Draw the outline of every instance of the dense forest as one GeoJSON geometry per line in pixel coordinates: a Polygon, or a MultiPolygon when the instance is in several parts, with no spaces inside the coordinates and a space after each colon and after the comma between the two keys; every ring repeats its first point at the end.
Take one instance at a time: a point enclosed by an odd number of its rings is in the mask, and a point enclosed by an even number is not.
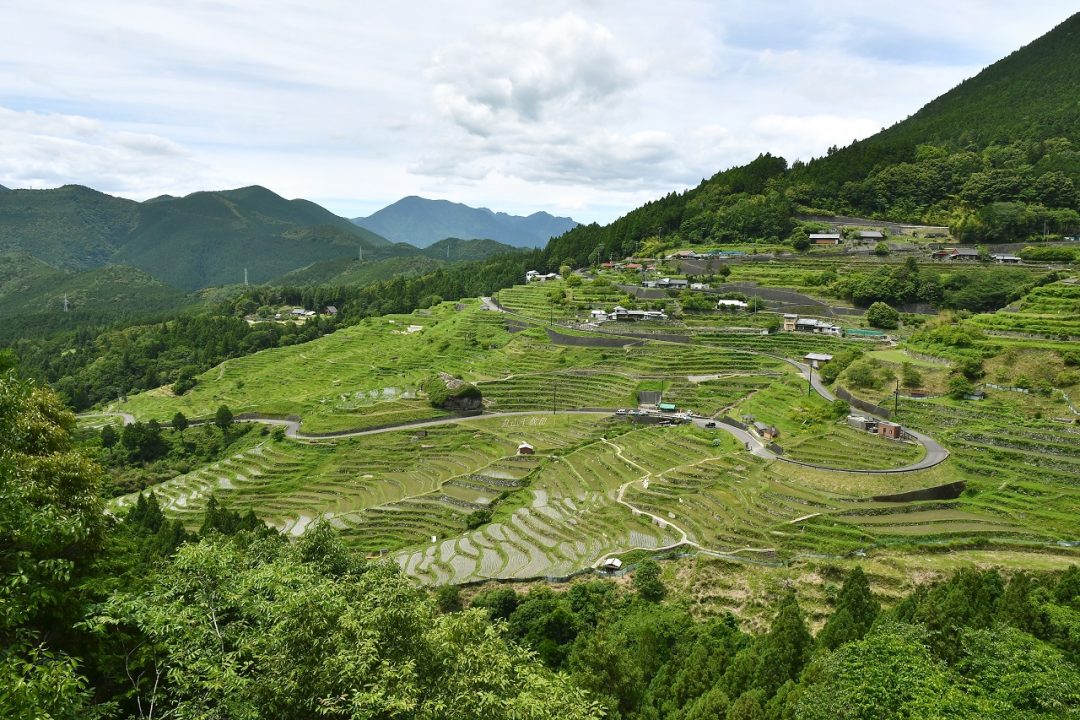
{"type": "Polygon", "coordinates": [[[791,590],[774,595],[768,631],[750,635],[732,615],[699,620],[666,588],[656,561],[640,561],[627,585],[601,579],[579,581],[562,590],[540,585],[521,595],[510,587],[485,588],[467,600],[454,585],[430,593],[405,579],[394,565],[358,557],[324,524],[315,524],[293,544],[258,520],[211,502],[201,527],[192,530],[165,518],[152,493],[115,518],[102,512],[102,469],[72,447],[73,418],[53,392],[7,371],[0,378],[0,494],[6,501],[0,524],[0,713],[4,718],[475,718],[794,719],[877,718],[1069,718],[1080,704],[1080,569],[1036,575],[966,570],[883,608],[860,569],[830,571],[837,584],[830,615],[815,635],[791,590]]]}

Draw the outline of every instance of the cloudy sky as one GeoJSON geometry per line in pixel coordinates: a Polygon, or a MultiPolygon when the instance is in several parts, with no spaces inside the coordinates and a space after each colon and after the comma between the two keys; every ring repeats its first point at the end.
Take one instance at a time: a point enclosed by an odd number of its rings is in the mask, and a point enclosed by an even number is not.
{"type": "Polygon", "coordinates": [[[762,151],[805,160],[899,121],[961,80],[1047,31],[1075,11],[1075,0],[1018,3],[1014,0],[817,0],[649,0],[409,2],[339,0],[169,0],[0,0],[0,185],[43,188],[75,182],[133,199],[261,183],[284,196],[309,198],[344,216],[366,215],[407,194],[442,198],[519,214],[541,210],[604,223],[660,194],[694,185],[718,170],[748,161],[762,151]]]}

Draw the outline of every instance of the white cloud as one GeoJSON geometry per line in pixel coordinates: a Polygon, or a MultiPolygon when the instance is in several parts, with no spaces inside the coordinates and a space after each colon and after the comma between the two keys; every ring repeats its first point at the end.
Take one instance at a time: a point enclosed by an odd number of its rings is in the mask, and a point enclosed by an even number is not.
{"type": "Polygon", "coordinates": [[[172,191],[179,187],[194,189],[209,179],[205,169],[188,151],[169,139],[151,134],[111,130],[99,121],[81,116],[17,111],[0,107],[0,146],[6,149],[0,156],[0,176],[16,187],[52,187],[72,182],[80,182],[100,189],[146,197],[172,191]]]}
{"type": "Polygon", "coordinates": [[[954,84],[1034,38],[1075,11],[1075,2],[1056,0],[1024,5],[1006,0],[883,0],[877,4],[846,0],[752,2],[609,0],[535,2],[478,0],[450,5],[381,4],[378,9],[348,0],[196,0],[189,2],[102,0],[82,4],[51,0],[7,0],[0,30],[0,148],[0,185],[41,186],[77,182],[131,197],[260,183],[291,197],[307,197],[348,215],[365,214],[406,194],[422,194],[514,212],[573,210],[579,220],[608,220],[671,189],[680,189],[765,151],[803,160],[900,120],[954,84]]]}
{"type": "Polygon", "coordinates": [[[453,42],[435,53],[428,76],[435,82],[434,102],[437,109],[473,135],[488,136],[497,130],[500,124],[533,124],[558,121],[559,117],[587,115],[634,83],[639,71],[635,63],[624,55],[611,32],[601,24],[590,23],[571,12],[558,17],[503,25],[490,25],[464,40],[453,42]]]}

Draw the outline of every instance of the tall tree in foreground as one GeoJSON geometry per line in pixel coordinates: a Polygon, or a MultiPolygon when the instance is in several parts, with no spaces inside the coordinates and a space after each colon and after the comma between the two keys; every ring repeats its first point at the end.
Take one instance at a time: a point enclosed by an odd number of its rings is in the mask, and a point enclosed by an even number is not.
{"type": "Polygon", "coordinates": [[[52,391],[16,378],[13,370],[0,372],[0,635],[0,716],[7,718],[36,717],[59,718],[85,717],[85,681],[77,673],[76,662],[58,649],[79,613],[72,585],[85,572],[101,541],[105,518],[97,492],[102,470],[73,450],[69,435],[75,420],[52,391]]]}
{"type": "Polygon", "coordinates": [[[182,547],[147,593],[114,596],[96,623],[106,634],[121,626],[138,628],[152,648],[140,673],[131,673],[139,700],[185,718],[393,718],[581,720],[599,717],[599,709],[563,677],[547,670],[530,654],[506,640],[481,609],[439,614],[431,598],[388,564],[350,566],[334,560],[342,554],[331,537],[291,546],[276,538],[242,534],[230,539],[219,535],[182,547]],[[154,684],[155,677],[168,677],[168,683],[154,684]]]}

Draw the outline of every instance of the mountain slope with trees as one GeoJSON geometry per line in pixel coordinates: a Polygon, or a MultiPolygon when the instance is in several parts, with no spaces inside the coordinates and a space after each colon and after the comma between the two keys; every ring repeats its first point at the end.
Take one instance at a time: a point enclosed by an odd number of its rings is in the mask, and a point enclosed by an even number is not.
{"type": "Polygon", "coordinates": [[[800,218],[805,215],[856,215],[884,220],[948,225],[963,242],[1010,242],[1080,232],[1080,132],[1075,119],[1080,109],[1080,56],[1074,50],[1080,32],[1079,14],[933,101],[911,117],[871,137],[803,164],[764,154],[748,164],[723,171],[686,192],[670,194],[633,211],[606,226],[583,225],[552,241],[547,248],[548,266],[587,264],[635,253],[650,254],[668,247],[739,242],[792,242],[806,231],[800,218]]]}
{"type": "Polygon", "coordinates": [[[550,238],[560,235],[578,225],[572,218],[553,216],[545,212],[537,212],[527,216],[516,216],[443,200],[434,200],[410,195],[367,217],[355,218],[353,222],[394,241],[408,243],[423,248],[446,238],[477,239],[489,239],[517,247],[543,247],[550,238]]]}
{"type": "Polygon", "coordinates": [[[317,260],[356,256],[361,247],[371,259],[417,252],[412,248],[395,247],[388,241],[306,200],[287,200],[259,186],[216,192],[199,192],[180,198],[165,196],[141,203],[110,196],[85,187],[71,185],[52,190],[17,190],[0,194],[0,252],[24,252],[60,269],[83,270],[106,265],[132,265],[171,285],[189,290],[217,284],[241,282],[247,267],[250,282],[262,282],[317,260]]]}

